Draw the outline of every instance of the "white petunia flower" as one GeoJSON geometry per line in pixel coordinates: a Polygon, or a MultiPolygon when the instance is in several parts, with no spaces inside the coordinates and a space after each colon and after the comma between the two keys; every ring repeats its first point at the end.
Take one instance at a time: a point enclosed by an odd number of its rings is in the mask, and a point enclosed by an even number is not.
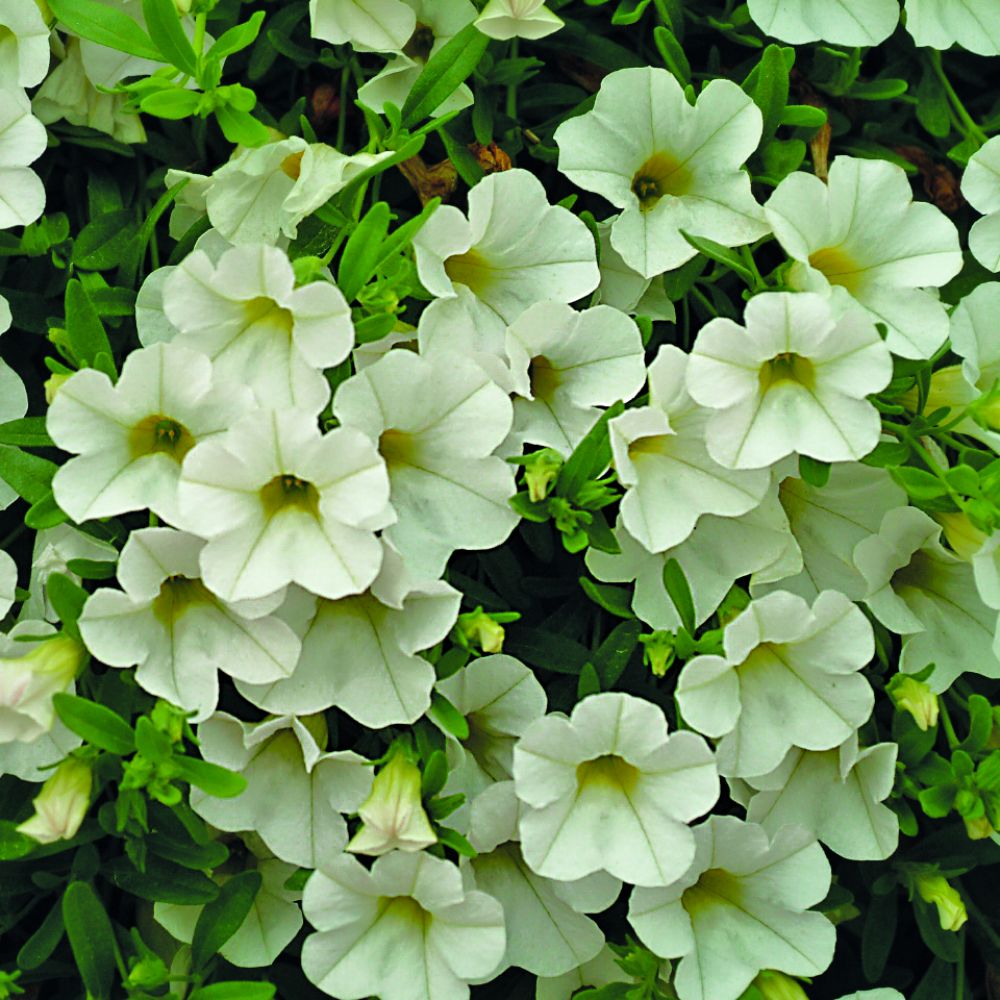
{"type": "MultiPolygon", "coordinates": [[[[584,987],[599,988],[630,979],[617,963],[615,953],[606,946],[597,956],[576,969],[557,977],[539,977],[536,982],[535,1000],[569,1000],[584,987]]],[[[670,962],[664,962],[662,977],[664,983],[669,982],[670,962]]]]}
{"type": "Polygon", "coordinates": [[[902,168],[887,161],[838,156],[830,167],[828,182],[800,171],[785,177],[763,208],[777,239],[794,262],[785,278],[791,287],[828,294],[838,312],[859,304],[875,322],[884,323],[888,331],[886,344],[894,353],[907,358],[929,358],[949,335],[946,307],[928,289],[945,285],[963,266],[956,226],[936,207],[927,202],[914,202],[908,178],[902,168]]]}
{"type": "Polygon", "coordinates": [[[1000,271],[1000,136],[991,139],[970,157],[961,184],[962,194],[972,207],[984,216],[973,224],[969,233],[969,248],[975,258],[987,269],[994,272],[1000,271]]]}
{"type": "Polygon", "coordinates": [[[575,880],[601,870],[636,885],[668,885],[681,876],[694,857],[694,839],[686,824],[712,807],[718,796],[718,780],[713,756],[702,738],[688,731],[667,735],[667,722],[659,706],[625,693],[606,692],[588,697],[576,705],[570,717],[554,713],[532,722],[515,746],[513,769],[517,796],[523,806],[519,825],[524,859],[535,873],[560,880],[575,880]]]}
{"type": "Polygon", "coordinates": [[[993,332],[994,318],[1000,306],[1000,282],[989,281],[979,285],[959,302],[952,313],[951,322],[951,349],[963,359],[962,371],[969,386],[974,387],[981,393],[990,390],[1000,377],[1000,343],[993,332]]]}
{"type": "Polygon", "coordinates": [[[892,375],[892,358],[871,320],[858,310],[849,310],[838,318],[822,296],[809,293],[774,293],[753,297],[745,308],[745,328],[726,318],[716,318],[701,328],[692,349],[686,375],[687,389],[696,402],[714,411],[704,431],[709,455],[727,468],[763,468],[794,452],[830,462],[862,458],[876,446],[881,432],[880,414],[865,397],[886,387],[892,375]]]}
{"type": "Polygon", "coordinates": [[[675,305],[667,296],[661,278],[646,278],[627,265],[611,244],[611,232],[616,216],[597,224],[600,247],[600,259],[599,263],[601,279],[596,294],[597,301],[614,307],[631,315],[643,315],[655,320],[674,321],[676,317],[675,305]]]}
{"type": "Polygon", "coordinates": [[[549,204],[542,182],[526,170],[514,169],[488,175],[472,188],[468,197],[468,219],[453,205],[439,208],[412,240],[421,284],[435,297],[453,297],[463,285],[471,290],[480,308],[493,313],[506,324],[514,322],[525,309],[538,301],[572,302],[593,291],[600,282],[594,241],[585,224],[568,210],[549,204]]]}
{"type": "Polygon", "coordinates": [[[772,837],[783,825],[795,825],[807,828],[815,837],[840,856],[854,860],[884,860],[895,852],[899,836],[898,816],[883,802],[892,790],[895,778],[898,746],[893,742],[881,743],[860,751],[856,734],[838,747],[823,751],[808,751],[793,747],[775,771],[745,779],[755,792],[748,805],[747,820],[762,825],[772,837]]]}
{"type": "Polygon", "coordinates": [[[537,40],[545,37],[560,29],[564,23],[562,19],[548,9],[544,4],[544,0],[489,0],[475,22],[478,29],[488,37],[501,40],[508,40],[514,38],[523,38],[537,40]]]}
{"type": "Polygon", "coordinates": [[[833,749],[853,734],[870,716],[874,698],[869,683],[859,672],[874,656],[873,628],[858,607],[837,591],[823,591],[811,606],[797,595],[778,591],[754,601],[724,628],[724,655],[697,655],[681,671],[675,695],[686,722],[705,735],[720,739],[717,749],[720,774],[741,777],[763,774],[778,766],[792,746],[813,750],[833,749]]]}
{"type": "Polygon", "coordinates": [[[14,560],[6,551],[0,550],[0,619],[4,618],[15,602],[16,598],[17,576],[17,566],[14,560]]]}
{"type": "Polygon", "coordinates": [[[627,315],[609,306],[601,305],[579,312],[564,303],[540,302],[528,308],[507,330],[506,343],[515,391],[522,398],[514,400],[514,425],[509,445],[529,443],[553,448],[568,457],[600,416],[601,409],[619,400],[628,401],[640,391],[646,380],[643,343],[637,326],[627,315]]]}
{"type": "Polygon", "coordinates": [[[214,264],[205,251],[195,250],[165,279],[162,301],[167,318],[180,332],[173,342],[201,352],[213,360],[216,376],[250,385],[262,407],[294,406],[318,412],[329,399],[329,386],[320,369],[337,365],[347,357],[355,339],[350,309],[337,287],[326,281],[315,281],[296,289],[293,267],[283,251],[263,245],[232,247],[214,264]]]}
{"type": "Polygon", "coordinates": [[[807,909],[825,898],[831,882],[831,868],[818,843],[802,828],[784,827],[770,840],[762,827],[727,816],[714,816],[693,830],[697,845],[697,859],[683,879],[666,888],[636,888],[631,895],[628,919],[642,942],[659,955],[680,958],[673,982],[680,1000],[736,1000],[761,970],[768,968],[799,976],[816,975],[826,970],[833,956],[837,931],[825,916],[807,909]]]}
{"type": "Polygon", "coordinates": [[[180,521],[176,490],[183,458],[198,443],[221,433],[253,406],[252,396],[244,386],[215,381],[212,363],[202,354],[176,344],[158,344],[128,354],[117,384],[96,369],[84,369],[71,376],[60,388],[49,409],[46,422],[48,433],[61,449],[78,454],[60,467],[53,480],[53,490],[60,507],[77,522],[148,508],[174,525],[180,521]]]}
{"type": "Polygon", "coordinates": [[[899,667],[902,672],[917,673],[933,662],[936,666],[928,681],[935,694],[945,691],[964,671],[1000,678],[1000,641],[995,639],[996,613],[980,599],[971,563],[946,550],[940,543],[941,526],[916,507],[900,507],[885,514],[878,533],[858,543],[854,553],[855,563],[868,584],[864,601],[878,620],[904,638],[899,667]]]}
{"type": "Polygon", "coordinates": [[[30,0],[0,0],[0,88],[16,87],[29,88],[40,84],[48,71],[50,56],[49,43],[50,29],[45,20],[38,5],[30,0]]]}
{"type": "Polygon", "coordinates": [[[371,789],[372,771],[365,759],[352,751],[323,752],[326,735],[324,717],[273,717],[258,723],[246,723],[220,711],[197,727],[203,759],[241,773],[248,785],[236,798],[219,799],[192,787],[191,807],[211,825],[229,832],[254,831],[277,857],[302,867],[315,868],[338,856],[347,843],[347,826],[341,812],[355,812],[371,789]]]}
{"type": "Polygon", "coordinates": [[[508,501],[516,491],[513,466],[492,454],[511,428],[512,406],[506,395],[478,365],[456,354],[435,353],[426,358],[405,350],[393,350],[339,386],[333,404],[334,415],[347,428],[364,433],[377,447],[388,468],[391,502],[399,520],[384,533],[413,573],[432,577],[440,575],[455,549],[489,549],[505,541],[519,521],[508,501]]]}
{"type": "MultiPolygon", "coordinates": [[[[260,887],[242,924],[220,949],[219,953],[227,962],[242,968],[270,967],[298,933],[304,921],[297,901],[302,894],[287,890],[284,884],[297,871],[296,866],[273,858],[259,861],[257,867],[262,879],[260,887]]],[[[154,919],[176,940],[190,945],[199,918],[204,908],[200,905],[183,905],[158,901],[153,906],[154,919]]]]}
{"type": "Polygon", "coordinates": [[[890,988],[879,988],[872,990],[858,991],[851,994],[842,996],[837,1000],[905,1000],[905,997],[897,990],[890,988]]]}
{"type": "Polygon", "coordinates": [[[754,22],[767,34],[793,44],[800,44],[821,40],[847,46],[872,46],[880,44],[892,34],[899,20],[899,0],[768,0],[749,0],[749,13],[754,22]]]}
{"type": "MultiPolygon", "coordinates": [[[[0,357],[0,423],[19,419],[25,415],[28,405],[27,394],[21,377],[0,357]]],[[[6,299],[0,294],[0,335],[7,331],[13,322],[9,305],[6,299]]],[[[4,480],[0,479],[0,512],[17,499],[18,495],[4,480]]]]}
{"type": "Polygon", "coordinates": [[[739,86],[727,80],[713,80],[702,90],[694,106],[690,105],[678,80],[667,70],[656,68],[630,68],[613,72],[603,80],[592,110],[561,124],[554,135],[559,149],[559,170],[578,186],[601,195],[622,211],[612,224],[611,243],[629,267],[648,278],[680,266],[698,253],[681,235],[682,230],[732,247],[749,243],[769,232],[762,211],[751,193],[750,176],[742,167],[761,139],[762,119],[759,109],[739,86]]]}
{"type": "Polygon", "coordinates": [[[722,467],[706,450],[705,433],[710,411],[696,404],[685,388],[685,373],[690,370],[691,358],[674,345],[663,345],[649,369],[650,405],[631,409],[608,422],[613,462],[619,479],[627,489],[621,505],[621,519],[628,532],[651,552],[660,552],[681,544],[692,532],[700,516],[710,514],[732,517],[743,515],[760,504],[771,480],[767,470],[734,470],[722,467]]]}
{"type": "Polygon", "coordinates": [[[304,891],[303,906],[307,919],[319,931],[306,938],[302,950],[302,966],[307,978],[329,995],[350,1000],[360,1000],[373,994],[384,1000],[469,1000],[469,982],[487,980],[501,961],[506,947],[502,906],[486,893],[465,890],[457,866],[424,853],[412,854],[394,852],[376,860],[369,872],[349,854],[333,858],[311,875],[304,891]]]}
{"type": "Polygon", "coordinates": [[[309,7],[312,36],[338,45],[348,43],[360,51],[390,51],[402,49],[417,25],[413,7],[399,0],[310,0],[309,7]]]}
{"type": "Polygon", "coordinates": [[[131,532],[123,549],[117,573],[124,592],[104,587],[89,597],[80,618],[80,632],[89,650],[103,662],[115,667],[138,667],[134,678],[141,688],[196,714],[195,719],[205,719],[216,707],[219,692],[218,671],[248,682],[262,683],[292,674],[300,649],[299,639],[288,625],[272,614],[281,602],[282,592],[252,602],[228,603],[211,594],[199,578],[199,556],[206,544],[199,538],[166,528],[148,528],[131,532]]]}
{"type": "Polygon", "coordinates": [[[381,569],[369,592],[335,600],[321,600],[306,614],[301,654],[293,676],[271,685],[237,685],[244,697],[270,712],[308,714],[336,706],[370,729],[415,722],[429,708],[435,677],[433,665],[418,653],[443,640],[457,619],[461,594],[442,580],[412,580],[405,572],[398,554],[386,544],[381,569]]]}
{"type": "MultiPolygon", "coordinates": [[[[31,113],[31,105],[24,92],[16,87],[0,85],[0,230],[31,224],[42,215],[45,205],[45,189],[39,177],[29,166],[43,154],[47,145],[47,134],[43,123],[31,113]]],[[[0,45],[0,65],[3,61],[3,49],[0,45]]],[[[0,43],[3,28],[0,24],[0,43]]]]}
{"type": "Polygon", "coordinates": [[[918,46],[928,46],[938,49],[947,49],[956,43],[963,48],[983,56],[1000,55],[1000,8],[991,0],[906,0],[906,26],[918,46]]]}
{"type": "Polygon", "coordinates": [[[211,591],[228,601],[264,597],[294,582],[330,600],[364,591],[379,573],[383,550],[374,532],[393,521],[386,467],[371,441],[353,428],[338,428],[322,436],[311,414],[299,410],[271,411],[261,409],[238,421],[222,439],[200,443],[185,459],[179,489],[181,508],[187,526],[209,541],[200,557],[203,579],[211,591]]]}

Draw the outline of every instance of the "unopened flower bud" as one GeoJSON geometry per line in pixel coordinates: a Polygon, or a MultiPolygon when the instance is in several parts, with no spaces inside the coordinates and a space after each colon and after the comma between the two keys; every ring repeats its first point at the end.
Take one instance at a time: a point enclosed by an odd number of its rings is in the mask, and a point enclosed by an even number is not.
{"type": "Polygon", "coordinates": [[[460,615],[457,624],[457,629],[468,645],[478,645],[485,654],[501,653],[505,637],[505,630],[493,617],[484,611],[480,606],[473,611],[460,615]]]}
{"type": "Polygon", "coordinates": [[[89,807],[92,782],[92,774],[90,766],[77,758],[69,757],[63,761],[46,781],[33,803],[35,814],[17,827],[17,831],[44,844],[71,838],[77,833],[89,807]]]}
{"type": "Polygon", "coordinates": [[[914,886],[921,899],[937,908],[941,929],[949,931],[958,931],[966,922],[968,917],[965,905],[957,890],[942,876],[937,874],[921,874],[914,877],[914,886]]]}
{"type": "Polygon", "coordinates": [[[887,691],[898,709],[909,713],[921,731],[925,731],[937,724],[939,708],[937,697],[926,683],[904,674],[896,674],[887,686],[887,691]]]}
{"type": "Polygon", "coordinates": [[[996,832],[988,816],[983,815],[975,818],[963,817],[963,820],[967,835],[971,840],[981,840],[989,838],[996,832]]]}
{"type": "Polygon", "coordinates": [[[379,856],[395,849],[412,852],[421,850],[436,843],[437,839],[421,801],[421,774],[416,765],[409,760],[404,752],[397,752],[375,777],[371,792],[358,811],[363,824],[346,847],[349,852],[379,856]]]}
{"type": "Polygon", "coordinates": [[[763,1000],[809,1000],[808,996],[798,982],[783,973],[766,969],[757,976],[752,985],[757,988],[763,1000]]]}
{"type": "Polygon", "coordinates": [[[661,677],[665,675],[675,656],[674,634],[664,630],[657,630],[652,633],[638,637],[644,648],[644,662],[650,669],[654,676],[661,677]]]}
{"type": "Polygon", "coordinates": [[[545,499],[550,489],[563,465],[562,455],[552,449],[546,448],[526,456],[524,460],[525,474],[525,482],[528,488],[529,498],[532,502],[539,502],[545,499]]]}
{"type": "Polygon", "coordinates": [[[53,373],[44,383],[44,392],[47,405],[51,405],[57,393],[62,386],[71,376],[70,374],[53,373]]]}
{"type": "Polygon", "coordinates": [[[942,525],[944,536],[952,550],[962,559],[968,561],[976,554],[987,538],[986,534],[974,526],[968,516],[962,512],[941,512],[934,515],[936,520],[942,525]]]}
{"type": "Polygon", "coordinates": [[[0,658],[0,744],[16,740],[30,742],[51,729],[55,718],[52,698],[55,693],[65,691],[70,687],[83,660],[85,653],[83,646],[73,638],[61,633],[44,641],[22,657],[0,658]]]}

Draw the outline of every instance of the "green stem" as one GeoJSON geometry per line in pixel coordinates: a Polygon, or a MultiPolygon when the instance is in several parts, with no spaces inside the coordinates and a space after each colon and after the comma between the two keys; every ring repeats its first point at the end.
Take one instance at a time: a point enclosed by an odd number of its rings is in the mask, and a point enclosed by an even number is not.
{"type": "Polygon", "coordinates": [[[956,733],[946,706],[943,700],[939,698],[939,717],[943,726],[949,747],[949,749],[954,750],[958,748],[960,742],[956,733]]]}
{"type": "Polygon", "coordinates": [[[751,250],[746,246],[741,246],[740,251],[741,257],[754,277],[753,291],[760,291],[766,289],[767,285],[757,266],[751,250]]]}
{"type": "MultiPolygon", "coordinates": [[[[512,83],[507,87],[505,112],[508,117],[516,121],[517,117],[517,83],[512,83]]],[[[517,59],[519,50],[519,40],[516,36],[511,42],[509,57],[511,59],[517,59]]]]}
{"type": "MultiPolygon", "coordinates": [[[[982,146],[989,139],[980,127],[971,116],[965,107],[944,71],[941,52],[932,48],[929,52],[929,58],[932,69],[940,81],[955,112],[966,131],[962,132],[969,138],[973,138],[982,146]]],[[[960,127],[959,131],[963,131],[960,127]]]]}
{"type": "Polygon", "coordinates": [[[956,1000],[966,1000],[965,979],[965,971],[966,933],[964,928],[959,932],[960,942],[959,954],[955,974],[955,996],[956,1000]]]}
{"type": "Polygon", "coordinates": [[[350,61],[346,61],[341,70],[339,92],[338,91],[339,109],[337,128],[336,147],[340,152],[344,152],[344,146],[346,137],[347,109],[346,97],[350,78],[350,61]]]}
{"type": "Polygon", "coordinates": [[[192,42],[192,46],[196,54],[200,57],[203,51],[206,32],[207,13],[202,12],[196,16],[194,36],[192,42]]]}

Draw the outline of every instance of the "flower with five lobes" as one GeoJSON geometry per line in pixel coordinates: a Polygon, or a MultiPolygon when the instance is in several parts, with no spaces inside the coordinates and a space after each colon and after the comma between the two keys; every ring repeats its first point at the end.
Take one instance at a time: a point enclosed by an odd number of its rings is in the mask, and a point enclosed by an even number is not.
{"type": "Polygon", "coordinates": [[[389,481],[386,466],[370,439],[353,428],[337,428],[322,436],[312,413],[291,409],[281,411],[257,410],[236,423],[223,438],[198,444],[185,459],[179,487],[180,503],[186,526],[209,541],[199,556],[203,581],[210,590],[227,602],[264,597],[294,582],[320,596],[334,599],[364,591],[377,576],[382,560],[382,547],[374,532],[396,520],[389,502],[389,481]]]}
{"type": "Polygon", "coordinates": [[[876,446],[881,432],[880,414],[865,397],[886,387],[892,375],[892,358],[869,317],[855,308],[838,317],[827,300],[818,294],[781,292],[755,296],[745,307],[745,328],[726,318],[714,318],[699,331],[690,355],[686,377],[687,390],[698,403],[715,411],[706,425],[705,436],[709,455],[728,469],[753,469],[769,467],[784,456],[796,453],[829,462],[862,458],[876,446]]]}
{"type": "Polygon", "coordinates": [[[760,142],[763,117],[751,98],[734,82],[714,79],[703,89],[694,106],[690,105],[680,84],[670,72],[657,68],[630,68],[613,72],[603,80],[592,111],[564,122],[554,133],[559,150],[559,170],[578,186],[601,195],[622,211],[612,224],[611,244],[628,266],[647,278],[679,267],[698,253],[683,237],[682,231],[729,246],[745,245],[765,235],[769,229],[761,209],[751,193],[750,177],[742,166],[760,142]]]}
{"type": "Polygon", "coordinates": [[[984,215],[971,226],[968,238],[970,252],[987,269],[994,272],[1000,271],[1000,135],[987,142],[970,157],[961,184],[962,194],[972,207],[984,215]]]}
{"type": "Polygon", "coordinates": [[[35,87],[43,81],[49,68],[50,58],[49,39],[51,32],[39,4],[30,0],[0,0],[0,88],[35,87]]]}
{"type": "Polygon", "coordinates": [[[789,287],[828,294],[838,313],[858,305],[868,312],[872,322],[882,322],[888,330],[886,344],[892,352],[905,358],[929,358],[948,336],[948,316],[944,304],[928,289],[944,285],[961,270],[963,260],[956,226],[933,204],[914,201],[908,178],[902,168],[887,161],[838,156],[831,165],[827,184],[812,174],[796,172],[783,179],[763,208],[781,248],[794,260],[785,277],[789,287]]]}
{"type": "Polygon", "coordinates": [[[65,759],[47,779],[38,795],[33,800],[34,814],[16,828],[19,833],[29,836],[44,845],[75,836],[89,809],[92,783],[92,771],[90,765],[73,756],[65,759]]]}
{"type": "Polygon", "coordinates": [[[687,662],[680,675],[676,695],[684,719],[698,731],[720,741],[717,747],[719,772],[726,776],[748,777],[763,774],[777,767],[793,745],[809,750],[831,750],[852,735],[870,716],[875,699],[869,682],[859,673],[874,655],[873,629],[859,608],[837,591],[823,591],[811,606],[801,597],[780,590],[754,601],[727,625],[724,634],[724,655],[699,655],[687,662]]]}
{"type": "MultiPolygon", "coordinates": [[[[46,197],[42,181],[29,166],[45,152],[47,141],[45,126],[33,115],[30,102],[21,89],[0,87],[0,230],[30,224],[39,218],[44,210],[46,197]]],[[[0,64],[4,63],[4,47],[0,44],[0,64]]],[[[0,43],[3,39],[3,26],[0,24],[0,43]]]]}
{"type": "Polygon", "coordinates": [[[309,0],[309,8],[312,37],[338,44],[348,43],[358,51],[390,51],[402,48],[415,30],[416,20],[413,8],[400,0],[309,0]]]}
{"type": "Polygon", "coordinates": [[[489,0],[474,24],[480,31],[491,38],[505,40],[516,38],[535,40],[545,37],[560,29],[564,24],[563,20],[546,7],[543,0],[489,0]]]}
{"type": "Polygon", "coordinates": [[[297,407],[318,412],[329,399],[329,386],[320,369],[337,365],[347,357],[355,341],[350,309],[339,289],[324,279],[296,288],[293,267],[284,251],[260,244],[230,248],[214,263],[204,250],[195,250],[168,276],[163,285],[163,307],[167,317],[179,332],[173,342],[209,356],[219,377],[250,385],[261,407],[297,407]]]}
{"type": "Polygon", "coordinates": [[[871,46],[879,44],[891,35],[899,20],[900,8],[897,0],[783,0],[749,0],[749,13],[754,22],[766,33],[789,43],[798,44],[820,40],[848,46],[871,46]]]}
{"type": "Polygon", "coordinates": [[[666,720],[660,707],[629,694],[607,691],[579,701],[569,718],[557,712],[540,718],[527,727],[514,749],[513,766],[516,794],[522,805],[519,828],[524,860],[536,874],[568,882],[602,870],[634,885],[667,886],[683,875],[694,858],[694,840],[687,823],[709,810],[719,797],[719,782],[713,755],[702,737],[687,731],[668,735],[666,720]]]}
{"type": "Polygon", "coordinates": [[[59,506],[77,522],[148,508],[172,524],[180,524],[177,489],[182,460],[197,443],[220,434],[253,406],[253,395],[242,385],[217,381],[211,362],[202,354],[173,343],[163,343],[129,353],[117,384],[96,369],[84,369],[74,374],[61,386],[48,411],[46,427],[53,440],[63,450],[78,453],[57,470],[52,487],[59,506]]]}

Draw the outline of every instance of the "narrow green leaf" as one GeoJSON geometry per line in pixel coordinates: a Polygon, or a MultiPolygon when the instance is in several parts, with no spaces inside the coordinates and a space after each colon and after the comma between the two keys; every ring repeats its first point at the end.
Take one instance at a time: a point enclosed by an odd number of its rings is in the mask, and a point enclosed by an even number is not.
{"type": "Polygon", "coordinates": [[[115,575],[116,563],[112,561],[83,559],[69,559],[66,564],[66,568],[75,575],[83,579],[92,580],[98,580],[109,579],[115,575]]]}
{"type": "Polygon", "coordinates": [[[828,482],[831,468],[830,464],[801,454],[798,463],[799,477],[808,484],[816,488],[823,488],[828,482]]]}
{"type": "Polygon", "coordinates": [[[653,29],[653,39],[657,49],[667,68],[684,87],[691,81],[691,70],[689,62],[683,48],[672,30],[666,26],[659,25],[653,29]]]}
{"type": "Polygon", "coordinates": [[[89,995],[96,1000],[110,1000],[115,974],[115,946],[113,929],[105,908],[88,883],[77,881],[67,886],[62,899],[62,915],[66,931],[80,977],[89,995]]]}
{"type": "Polygon", "coordinates": [[[388,231],[390,212],[388,204],[381,201],[372,206],[348,238],[338,268],[337,283],[348,302],[354,301],[361,289],[374,274],[381,255],[381,248],[388,231]]]}
{"type": "Polygon", "coordinates": [[[701,254],[733,270],[748,282],[752,284],[754,280],[753,274],[737,252],[731,249],[704,237],[695,236],[682,230],[681,234],[686,241],[701,254]]]}
{"type": "Polygon", "coordinates": [[[896,891],[881,895],[873,895],[865,915],[864,928],[861,938],[861,948],[862,966],[865,977],[869,983],[877,983],[882,977],[896,934],[898,907],[898,895],[896,891]]]}
{"type": "Polygon", "coordinates": [[[88,595],[85,590],[63,573],[53,572],[46,579],[45,587],[47,596],[66,631],[75,638],[80,639],[77,623],[88,595]]]}
{"type": "Polygon", "coordinates": [[[45,417],[26,417],[0,424],[0,444],[27,447],[50,447],[55,446],[46,430],[45,417]]]}
{"type": "Polygon", "coordinates": [[[199,916],[193,934],[191,948],[192,962],[195,969],[201,969],[241,927],[251,909],[262,882],[261,875],[255,871],[246,871],[232,877],[222,885],[217,897],[206,905],[199,916]]]}
{"type": "Polygon", "coordinates": [[[224,32],[215,42],[208,51],[206,58],[221,60],[246,48],[257,39],[261,26],[266,15],[264,11],[256,11],[247,22],[238,24],[224,32]]]}
{"type": "MultiPolygon", "coordinates": [[[[74,241],[70,260],[77,266],[87,270],[106,270],[117,266],[130,241],[134,238],[136,230],[131,210],[117,210],[100,216],[88,223],[80,232],[74,241]]],[[[101,10],[112,10],[102,6],[101,10]]]]}
{"type": "Polygon", "coordinates": [[[199,905],[208,903],[218,895],[219,889],[217,884],[201,872],[196,872],[151,855],[146,858],[145,871],[140,873],[128,858],[120,857],[105,863],[101,874],[119,888],[130,894],[146,900],[168,902],[180,905],[199,905]]]}
{"type": "Polygon", "coordinates": [[[157,62],[166,61],[151,39],[134,20],[121,11],[94,0],[50,0],[49,7],[59,20],[74,33],[110,48],[157,62]]]}
{"type": "Polygon", "coordinates": [[[781,115],[780,124],[793,127],[800,127],[810,129],[819,129],[827,122],[827,114],[823,109],[810,105],[787,105],[781,115]]]}
{"type": "Polygon", "coordinates": [[[427,712],[428,717],[442,729],[461,741],[469,738],[469,726],[465,718],[446,697],[436,691],[433,696],[431,705],[427,712]]]}
{"type": "Polygon", "coordinates": [[[444,786],[448,776],[447,756],[440,750],[434,750],[427,760],[422,773],[421,794],[423,798],[431,798],[438,794],[444,786]]]}
{"type": "Polygon", "coordinates": [[[914,467],[904,466],[889,469],[890,474],[911,497],[918,500],[929,500],[944,496],[948,492],[946,484],[936,476],[929,472],[914,467]]]}
{"type": "Polygon", "coordinates": [[[628,588],[598,583],[586,577],[579,577],[579,584],[589,599],[610,613],[619,617],[632,620],[636,617],[631,608],[632,593],[628,588]]]}
{"type": "Polygon", "coordinates": [[[175,756],[172,762],[179,778],[218,798],[231,798],[239,795],[246,789],[246,778],[225,768],[197,758],[184,756],[175,756]]]}
{"type": "Polygon", "coordinates": [[[65,693],[56,693],[52,699],[56,713],[64,724],[91,745],[121,756],[127,756],[135,750],[134,732],[126,720],[110,708],[76,695],[65,693]]]}
{"type": "Polygon", "coordinates": [[[68,521],[69,517],[58,505],[50,489],[44,496],[30,506],[24,517],[25,526],[37,531],[48,529],[68,521]]]}
{"type": "Polygon", "coordinates": [[[135,729],[135,746],[139,753],[148,760],[158,764],[163,763],[172,757],[172,744],[169,738],[157,728],[148,717],[142,716],[136,720],[135,729]]]}
{"type": "Polygon", "coordinates": [[[592,663],[588,662],[583,665],[578,678],[577,691],[577,699],[581,700],[593,694],[601,692],[601,682],[596,669],[592,663]]]}
{"type": "Polygon", "coordinates": [[[37,502],[51,492],[51,481],[58,467],[55,463],[41,457],[30,454],[12,446],[0,445],[0,477],[20,496],[32,504],[37,502]]]}
{"type": "Polygon", "coordinates": [[[664,586],[676,609],[684,627],[690,634],[694,636],[696,626],[695,617],[695,609],[689,585],[683,570],[677,560],[672,557],[664,564],[663,575],[664,586]]]}
{"type": "Polygon", "coordinates": [[[754,86],[750,95],[761,111],[763,122],[761,145],[766,144],[772,138],[781,120],[786,107],[789,93],[789,71],[781,46],[770,44],[762,53],[754,86]]]}
{"type": "Polygon", "coordinates": [[[70,347],[81,367],[92,367],[96,356],[100,353],[113,354],[103,325],[85,289],[79,280],[73,279],[67,283],[64,301],[66,332],[70,347]]]}
{"type": "Polygon", "coordinates": [[[977,753],[985,748],[990,738],[993,728],[993,711],[990,701],[981,695],[973,693],[969,697],[969,733],[965,740],[960,744],[960,749],[971,753],[977,753]]]}
{"type": "Polygon", "coordinates": [[[624,412],[624,404],[620,400],[606,410],[597,420],[560,470],[554,489],[555,494],[573,500],[587,481],[601,474],[611,461],[611,453],[607,425],[610,420],[624,412]]]}
{"type": "Polygon", "coordinates": [[[214,983],[208,986],[198,988],[188,995],[188,1000],[272,1000],[276,995],[276,987],[270,983],[246,981],[233,981],[229,982],[214,983]]]}
{"type": "Polygon", "coordinates": [[[195,77],[198,71],[198,58],[190,42],[181,25],[177,9],[173,0],[142,0],[142,8],[145,18],[148,32],[154,45],[160,50],[169,62],[188,76],[195,77]]]}
{"type": "Polygon", "coordinates": [[[65,930],[61,903],[57,902],[51,909],[35,932],[31,935],[18,952],[17,964],[20,969],[29,971],[37,968],[44,964],[56,949],[63,937],[65,930]]]}
{"type": "Polygon", "coordinates": [[[618,624],[603,641],[593,655],[591,662],[600,680],[601,687],[606,690],[611,689],[620,678],[639,642],[639,637],[643,629],[643,624],[637,620],[630,620],[618,624]]]}
{"type": "Polygon", "coordinates": [[[410,127],[430,116],[465,80],[477,67],[491,39],[481,33],[472,23],[459,32],[434,55],[428,61],[410,91],[401,111],[404,127],[410,127]]]}

